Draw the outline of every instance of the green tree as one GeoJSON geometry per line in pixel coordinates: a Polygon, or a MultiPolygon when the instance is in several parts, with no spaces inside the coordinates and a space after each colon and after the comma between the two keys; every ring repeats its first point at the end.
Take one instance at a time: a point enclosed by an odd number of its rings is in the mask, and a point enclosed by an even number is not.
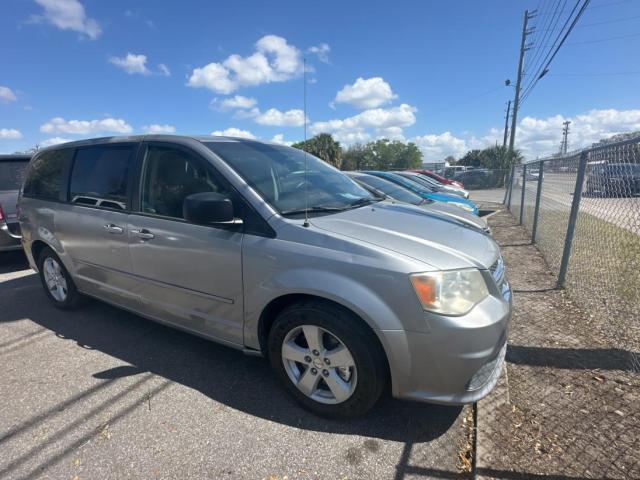
{"type": "Polygon", "coordinates": [[[340,168],[342,157],[342,149],[339,142],[338,142],[329,134],[321,133],[305,141],[296,143],[291,146],[305,151],[319,158],[336,167],[340,168]]]}
{"type": "Polygon", "coordinates": [[[391,141],[387,139],[382,139],[370,142],[365,146],[365,150],[364,160],[367,167],[379,170],[402,170],[415,168],[419,168],[422,163],[422,153],[414,143],[410,143],[406,144],[399,141],[391,141]]]}
{"type": "Polygon", "coordinates": [[[499,146],[496,145],[482,150],[481,154],[482,166],[485,168],[495,170],[505,170],[510,169],[512,165],[522,163],[523,158],[520,151],[516,150],[512,153],[510,153],[507,147],[499,146]]]}
{"type": "Polygon", "coordinates": [[[366,162],[368,150],[366,146],[361,144],[355,144],[343,151],[342,158],[341,169],[347,171],[361,170],[367,168],[367,162],[366,162]]]}
{"type": "Polygon", "coordinates": [[[478,149],[474,149],[467,152],[463,157],[458,160],[457,165],[478,167],[482,167],[482,154],[481,156],[482,151],[478,149]]]}
{"type": "Polygon", "coordinates": [[[457,161],[455,157],[451,155],[448,155],[444,160],[444,162],[450,164],[448,165],[452,166],[457,164],[457,161]]]}

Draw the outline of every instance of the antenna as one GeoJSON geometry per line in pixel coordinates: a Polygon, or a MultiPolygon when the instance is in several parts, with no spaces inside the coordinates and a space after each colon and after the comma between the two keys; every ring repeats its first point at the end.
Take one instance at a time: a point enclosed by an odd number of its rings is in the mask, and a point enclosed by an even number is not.
{"type": "Polygon", "coordinates": [[[306,152],[307,144],[307,96],[306,91],[307,87],[306,74],[306,56],[303,59],[303,104],[304,126],[304,140],[303,144],[304,146],[303,150],[304,154],[305,174],[304,178],[305,182],[305,216],[303,226],[305,227],[309,227],[308,214],[308,186],[307,177],[308,171],[307,150],[306,152]]]}

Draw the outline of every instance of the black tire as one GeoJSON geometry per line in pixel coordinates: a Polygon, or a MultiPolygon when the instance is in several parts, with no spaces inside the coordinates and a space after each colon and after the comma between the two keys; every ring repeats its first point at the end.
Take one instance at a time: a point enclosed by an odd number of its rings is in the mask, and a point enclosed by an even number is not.
{"type": "Polygon", "coordinates": [[[268,340],[268,354],[271,365],[289,393],[305,408],[315,414],[326,418],[345,419],[365,414],[375,405],[387,383],[388,371],[384,352],[374,334],[364,325],[362,320],[351,312],[332,303],[319,300],[305,300],[288,306],[278,315],[269,333],[268,340]],[[315,325],[329,332],[341,341],[348,349],[355,363],[357,374],[357,380],[352,395],[341,403],[327,404],[312,399],[299,390],[288,375],[282,357],[282,346],[289,332],[302,325],[315,325]]]}
{"type": "Polygon", "coordinates": [[[86,297],[79,293],[73,280],[56,253],[51,248],[47,247],[40,252],[37,263],[40,279],[46,294],[55,307],[64,310],[71,310],[76,309],[86,303],[86,297]],[[62,301],[55,298],[48,287],[45,279],[44,268],[44,263],[49,257],[60,266],[60,271],[66,282],[67,288],[66,298],[62,301]]]}

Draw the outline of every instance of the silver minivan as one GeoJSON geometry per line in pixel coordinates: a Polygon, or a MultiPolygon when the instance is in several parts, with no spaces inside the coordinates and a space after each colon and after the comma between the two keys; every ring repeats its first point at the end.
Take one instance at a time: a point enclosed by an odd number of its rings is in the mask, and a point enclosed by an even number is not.
{"type": "Polygon", "coordinates": [[[32,267],[38,271],[47,295],[57,308],[77,308],[88,295],[149,318],[253,354],[266,356],[287,390],[306,408],[322,416],[345,418],[366,412],[374,405],[388,383],[395,398],[450,404],[472,403],[485,396],[495,385],[505,357],[507,325],[511,314],[511,295],[498,245],[487,235],[461,223],[438,218],[417,207],[379,200],[338,170],[311,155],[286,146],[228,137],[137,136],[108,138],[69,143],[41,150],[32,159],[18,205],[23,247],[32,267]]]}

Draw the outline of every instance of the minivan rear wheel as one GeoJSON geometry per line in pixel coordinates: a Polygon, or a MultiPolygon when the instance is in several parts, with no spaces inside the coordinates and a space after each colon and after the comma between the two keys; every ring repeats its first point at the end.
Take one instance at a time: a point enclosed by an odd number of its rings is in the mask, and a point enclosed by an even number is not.
{"type": "Polygon", "coordinates": [[[270,331],[268,340],[269,356],[272,367],[290,393],[307,409],[320,416],[331,418],[347,418],[363,414],[373,407],[379,398],[386,383],[386,372],[383,354],[371,332],[362,324],[362,320],[350,312],[331,303],[313,300],[307,300],[289,306],[278,315],[270,331]]]}
{"type": "Polygon", "coordinates": [[[51,248],[45,247],[41,252],[38,258],[38,268],[41,281],[46,293],[48,297],[55,306],[60,309],[69,310],[77,308],[81,306],[85,297],[79,293],[70,275],[59,258],[51,248]]]}

